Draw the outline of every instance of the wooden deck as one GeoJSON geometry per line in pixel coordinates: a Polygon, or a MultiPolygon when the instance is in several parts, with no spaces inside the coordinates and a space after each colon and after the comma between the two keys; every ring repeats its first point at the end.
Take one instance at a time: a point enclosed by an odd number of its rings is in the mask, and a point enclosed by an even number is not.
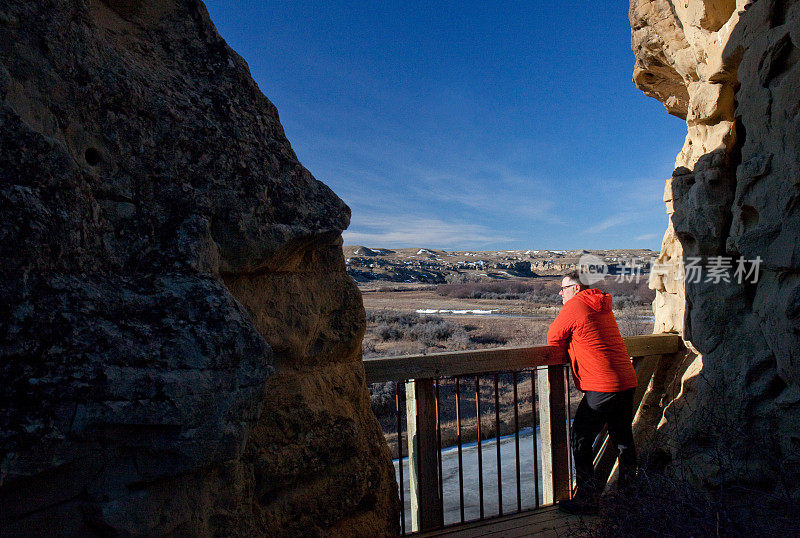
{"type": "MultiPolygon", "coordinates": [[[[398,455],[408,454],[409,488],[404,487],[403,465],[398,466],[401,500],[404,512],[410,507],[411,523],[403,532],[423,531],[413,536],[572,536],[588,530],[599,522],[597,518],[561,513],[551,504],[570,497],[571,486],[568,424],[569,415],[565,369],[570,364],[565,350],[547,346],[521,348],[505,348],[459,351],[364,360],[367,383],[396,382],[394,400],[398,432],[403,432],[402,415],[406,416],[406,439],[408,447],[405,451],[400,434],[396,436],[398,455]],[[439,381],[454,378],[456,409],[461,409],[458,386],[460,378],[468,378],[477,387],[482,376],[494,377],[494,419],[498,468],[497,475],[501,475],[499,377],[501,373],[513,374],[513,402],[515,426],[518,432],[517,374],[529,377],[537,395],[537,404],[530,407],[531,422],[537,425],[540,436],[538,455],[541,480],[537,481],[546,508],[515,515],[441,528],[444,514],[443,474],[440,457],[439,381]],[[398,389],[405,382],[405,392],[398,389]]],[[[678,361],[684,347],[678,334],[657,334],[624,338],[640,384],[634,396],[634,409],[638,407],[655,370],[664,361],[678,361]]],[[[604,481],[610,474],[616,458],[616,452],[604,433],[595,458],[595,475],[604,481]]],[[[476,438],[482,438],[480,425],[487,413],[481,411],[480,390],[474,396],[476,438]]],[[[459,453],[461,453],[461,415],[456,413],[459,453]]],[[[480,484],[484,474],[479,447],[477,476],[480,484]]],[[[463,495],[462,478],[459,474],[459,487],[463,495]]],[[[459,458],[459,473],[464,469],[459,458]]]]}
{"type": "Polygon", "coordinates": [[[484,521],[474,522],[429,532],[413,535],[423,537],[463,537],[467,538],[480,537],[506,538],[535,536],[540,537],[565,537],[573,535],[579,530],[584,530],[594,522],[598,520],[598,516],[585,516],[572,515],[559,511],[556,506],[551,506],[532,511],[484,521]]]}

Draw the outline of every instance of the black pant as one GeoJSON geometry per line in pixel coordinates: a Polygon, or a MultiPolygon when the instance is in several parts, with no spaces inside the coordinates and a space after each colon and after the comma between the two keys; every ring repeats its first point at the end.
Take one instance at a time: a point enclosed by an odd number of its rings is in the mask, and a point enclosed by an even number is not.
{"type": "Polygon", "coordinates": [[[636,465],[636,451],[632,431],[633,405],[634,388],[619,392],[610,393],[589,391],[585,392],[576,412],[573,424],[573,432],[572,446],[575,463],[578,491],[578,495],[591,497],[600,493],[604,485],[597,482],[593,476],[593,463],[594,455],[592,449],[595,438],[607,423],[610,441],[617,447],[619,459],[620,485],[624,486],[632,478],[636,465]]]}

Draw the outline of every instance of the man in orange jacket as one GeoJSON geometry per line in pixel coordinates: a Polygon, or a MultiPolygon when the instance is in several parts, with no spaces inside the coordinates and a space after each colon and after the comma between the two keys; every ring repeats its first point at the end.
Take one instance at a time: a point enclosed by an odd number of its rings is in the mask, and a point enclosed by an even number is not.
{"type": "Polygon", "coordinates": [[[565,348],[569,353],[575,386],[585,393],[574,416],[572,446],[578,489],[574,499],[561,501],[559,507],[569,512],[588,512],[596,509],[597,499],[604,486],[593,479],[593,442],[606,423],[611,441],[617,446],[619,458],[620,486],[627,484],[635,472],[636,454],[632,432],[633,398],[637,382],[637,377],[613,314],[611,296],[596,289],[591,289],[581,282],[579,271],[572,271],[563,277],[560,294],[564,305],[547,332],[547,345],[565,348]]]}

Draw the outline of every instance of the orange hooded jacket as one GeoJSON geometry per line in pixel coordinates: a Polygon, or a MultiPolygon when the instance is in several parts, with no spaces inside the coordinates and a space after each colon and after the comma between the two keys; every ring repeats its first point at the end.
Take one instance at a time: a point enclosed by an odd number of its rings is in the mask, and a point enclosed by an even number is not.
{"type": "Polygon", "coordinates": [[[567,348],[571,361],[576,388],[583,391],[617,392],[636,387],[638,383],[635,372],[612,311],[612,299],[610,295],[596,289],[586,289],[567,301],[548,330],[547,339],[548,345],[567,348]]]}

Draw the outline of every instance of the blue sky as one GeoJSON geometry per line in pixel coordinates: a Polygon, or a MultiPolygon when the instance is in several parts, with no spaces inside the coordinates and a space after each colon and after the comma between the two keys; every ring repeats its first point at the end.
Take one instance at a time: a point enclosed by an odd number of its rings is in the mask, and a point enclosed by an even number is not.
{"type": "Polygon", "coordinates": [[[659,248],[667,220],[661,194],[687,130],[683,121],[668,115],[660,103],[643,95],[631,82],[633,62],[626,2],[565,3],[553,1],[499,2],[270,2],[213,0],[206,5],[221,35],[248,63],[258,86],[278,108],[286,134],[302,163],[352,207],[352,219],[344,243],[390,248],[423,247],[455,250],[659,248]]]}

